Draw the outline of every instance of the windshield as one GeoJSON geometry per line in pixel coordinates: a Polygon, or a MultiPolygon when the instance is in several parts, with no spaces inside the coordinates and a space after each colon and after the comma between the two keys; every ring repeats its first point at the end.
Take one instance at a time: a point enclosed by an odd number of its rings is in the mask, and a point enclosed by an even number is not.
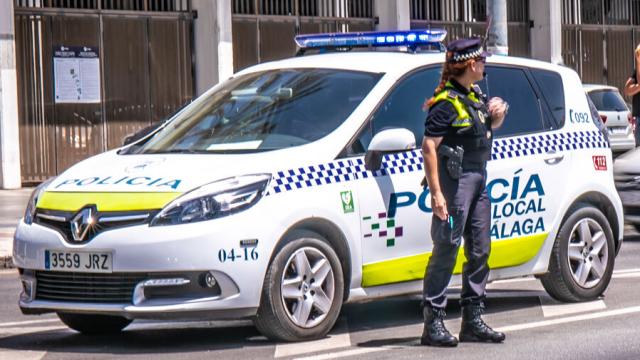
{"type": "Polygon", "coordinates": [[[306,144],[322,138],[337,128],[351,114],[380,78],[381,74],[329,69],[286,69],[247,74],[230,80],[219,90],[195,101],[181,112],[163,129],[142,144],[131,147],[126,153],[241,153],[273,150],[306,144]]]}
{"type": "Polygon", "coordinates": [[[589,96],[593,102],[596,107],[598,111],[628,111],[628,110],[623,100],[618,91],[610,90],[600,90],[589,92],[589,96]]]}

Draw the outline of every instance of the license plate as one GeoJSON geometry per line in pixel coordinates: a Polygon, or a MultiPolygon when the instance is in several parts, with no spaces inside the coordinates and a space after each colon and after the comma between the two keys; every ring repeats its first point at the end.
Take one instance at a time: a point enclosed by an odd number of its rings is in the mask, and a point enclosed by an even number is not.
{"type": "Polygon", "coordinates": [[[627,132],[627,128],[625,127],[612,127],[611,130],[612,134],[626,134],[627,132]]]}
{"type": "Polygon", "coordinates": [[[74,252],[58,250],[45,250],[45,269],[50,270],[67,271],[71,272],[112,273],[112,254],[105,252],[74,252]]]}

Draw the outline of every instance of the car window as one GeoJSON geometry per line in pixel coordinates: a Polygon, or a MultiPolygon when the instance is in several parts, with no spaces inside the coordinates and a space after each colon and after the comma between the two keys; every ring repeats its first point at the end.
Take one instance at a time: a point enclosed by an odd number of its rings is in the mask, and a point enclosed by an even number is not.
{"type": "Polygon", "coordinates": [[[539,100],[523,69],[492,66],[487,66],[488,94],[490,98],[497,96],[508,102],[510,107],[507,115],[501,127],[493,131],[495,137],[503,137],[542,131],[549,128],[544,124],[539,100]]]}
{"type": "Polygon", "coordinates": [[[594,90],[589,92],[588,94],[590,98],[593,102],[595,106],[598,111],[626,111],[628,110],[621,96],[618,91],[606,89],[604,90],[594,90]]]}
{"type": "Polygon", "coordinates": [[[606,125],[603,123],[595,105],[589,96],[586,96],[587,104],[588,102],[591,117],[593,122],[601,133],[605,138],[608,142],[609,140],[609,136],[607,128],[606,130],[606,125]]]}
{"type": "Polygon", "coordinates": [[[441,69],[437,67],[433,67],[413,73],[400,82],[380,104],[376,111],[359,135],[347,149],[347,155],[357,155],[365,153],[373,136],[382,130],[390,128],[405,128],[413,132],[417,142],[421,142],[424,130],[426,114],[422,109],[425,100],[431,96],[440,79],[441,69]]]}
{"type": "Polygon", "coordinates": [[[539,87],[542,95],[549,107],[554,121],[557,127],[562,127],[564,123],[565,107],[565,101],[563,83],[560,75],[552,71],[537,69],[531,69],[530,71],[539,87]]]}
{"type": "Polygon", "coordinates": [[[247,74],[230,80],[218,91],[196,100],[167,125],[139,147],[132,148],[126,153],[245,153],[280,149],[309,143],[326,136],[345,121],[378,81],[381,75],[372,73],[330,69],[286,69],[247,74]]]}

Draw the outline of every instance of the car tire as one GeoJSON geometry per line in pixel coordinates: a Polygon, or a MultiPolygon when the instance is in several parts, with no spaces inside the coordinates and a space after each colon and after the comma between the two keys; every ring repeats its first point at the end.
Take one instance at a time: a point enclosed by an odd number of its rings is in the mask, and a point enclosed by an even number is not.
{"type": "Polygon", "coordinates": [[[344,290],[344,279],[340,260],[330,244],[320,235],[311,231],[295,231],[287,237],[288,241],[275,254],[266,273],[262,290],[260,307],[254,320],[257,329],[264,335],[273,340],[286,341],[298,341],[322,338],[332,329],[338,317],[342,305],[344,290]]]}
{"type": "Polygon", "coordinates": [[[103,334],[113,334],[118,333],[131,323],[133,321],[119,316],[87,314],[63,313],[57,313],[58,316],[62,322],[70,328],[84,334],[94,335],[103,334]]]}
{"type": "Polygon", "coordinates": [[[565,302],[577,302],[593,300],[601,296],[606,289],[611,279],[615,260],[615,245],[612,231],[607,219],[599,209],[587,204],[581,204],[573,209],[570,214],[564,221],[556,238],[550,258],[548,272],[540,278],[542,284],[551,297],[557,300],[565,302]]]}

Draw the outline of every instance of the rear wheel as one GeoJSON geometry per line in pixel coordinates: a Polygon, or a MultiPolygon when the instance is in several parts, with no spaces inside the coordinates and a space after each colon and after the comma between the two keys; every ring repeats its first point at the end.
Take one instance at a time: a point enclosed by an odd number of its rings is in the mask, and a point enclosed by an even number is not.
{"type": "Polygon", "coordinates": [[[280,249],[271,262],[264,281],[260,307],[254,322],[259,331],[273,340],[293,341],[315,339],[324,337],[334,325],[341,309],[344,291],[344,283],[341,265],[336,253],[321,235],[309,231],[296,231],[286,245],[280,249]]]}
{"type": "Polygon", "coordinates": [[[561,227],[555,242],[550,259],[548,273],[541,277],[542,284],[548,293],[554,298],[561,301],[570,302],[586,301],[595,299],[602,295],[610,282],[615,260],[615,246],[613,234],[607,219],[600,210],[590,205],[583,204],[575,208],[571,214],[565,221],[561,227]]]}
{"type": "Polygon", "coordinates": [[[85,334],[111,334],[118,333],[131,323],[133,321],[123,317],[106,315],[85,314],[65,313],[58,313],[58,316],[65,325],[72,329],[85,334]]]}

